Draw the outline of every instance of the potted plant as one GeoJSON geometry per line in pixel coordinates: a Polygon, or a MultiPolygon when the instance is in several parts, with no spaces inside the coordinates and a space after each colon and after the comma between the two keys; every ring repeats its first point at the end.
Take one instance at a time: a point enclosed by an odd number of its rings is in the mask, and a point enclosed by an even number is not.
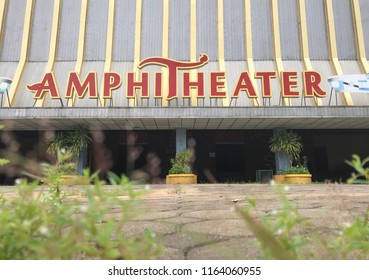
{"type": "Polygon", "coordinates": [[[283,170],[284,174],[284,182],[290,184],[310,184],[312,181],[312,176],[306,166],[294,166],[283,170]]]}
{"type": "Polygon", "coordinates": [[[269,140],[269,147],[271,151],[276,153],[279,152],[283,152],[287,154],[290,166],[288,167],[292,166],[293,161],[299,159],[300,154],[302,150],[302,145],[300,136],[299,136],[295,133],[291,131],[288,131],[282,130],[273,135],[269,140]]]}
{"type": "Polygon", "coordinates": [[[311,183],[311,175],[307,167],[307,157],[304,158],[304,163],[300,165],[300,154],[303,147],[301,141],[301,137],[294,132],[290,131],[281,130],[271,137],[269,141],[270,145],[269,147],[271,151],[276,153],[276,157],[283,158],[283,156],[288,159],[281,164],[277,164],[277,172],[274,176],[275,183],[305,184],[311,183]],[[297,164],[294,167],[293,163],[297,164]]]}
{"type": "Polygon", "coordinates": [[[80,125],[73,128],[75,129],[68,131],[59,131],[55,133],[53,137],[46,142],[48,146],[47,152],[51,154],[55,154],[59,151],[64,150],[71,154],[71,161],[77,162],[77,166],[80,160],[81,154],[86,151],[89,145],[92,141],[88,134],[88,130],[86,127],[80,125]]]}
{"type": "Polygon", "coordinates": [[[51,182],[58,183],[64,185],[85,185],[89,184],[89,180],[88,178],[84,176],[80,176],[78,173],[76,164],[72,162],[59,162],[58,164],[54,165],[48,165],[46,168],[47,178],[51,180],[53,181],[51,182]]]}
{"type": "Polygon", "coordinates": [[[174,159],[171,159],[172,166],[170,170],[169,171],[169,175],[166,176],[166,183],[169,184],[196,184],[197,182],[197,175],[193,174],[191,169],[190,164],[192,157],[192,153],[188,150],[184,150],[184,151],[177,153],[174,159]]]}
{"type": "Polygon", "coordinates": [[[55,173],[60,175],[62,183],[67,185],[74,184],[88,184],[88,179],[81,175],[83,171],[83,157],[87,155],[87,150],[88,146],[92,141],[88,134],[88,129],[83,126],[76,126],[72,131],[60,131],[55,133],[53,137],[46,142],[48,146],[47,152],[51,154],[56,154],[58,159],[55,168],[55,173]]]}

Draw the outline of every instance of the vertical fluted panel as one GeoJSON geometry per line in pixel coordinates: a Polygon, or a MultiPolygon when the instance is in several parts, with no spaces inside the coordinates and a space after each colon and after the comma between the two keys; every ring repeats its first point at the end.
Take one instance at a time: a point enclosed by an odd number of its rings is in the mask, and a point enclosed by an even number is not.
{"type": "Polygon", "coordinates": [[[326,19],[325,17],[323,0],[305,0],[306,10],[306,17],[307,23],[308,37],[310,56],[310,60],[328,60],[329,58],[328,37],[326,27],[326,19]]]}
{"type": "Polygon", "coordinates": [[[169,57],[174,59],[181,60],[190,60],[190,1],[176,0],[170,0],[169,9],[169,57]]]}
{"type": "Polygon", "coordinates": [[[78,43],[79,27],[81,8],[81,1],[69,0],[62,0],[62,9],[61,14],[58,45],[57,60],[60,61],[72,61],[77,59],[78,43]]]}
{"type": "Polygon", "coordinates": [[[274,56],[272,22],[272,15],[271,11],[270,0],[252,0],[251,3],[252,32],[253,34],[253,54],[255,60],[273,60],[274,56]]]}
{"type": "Polygon", "coordinates": [[[351,6],[351,1],[345,0],[334,0],[333,3],[333,8],[336,37],[337,44],[338,58],[344,60],[355,60],[357,57],[356,50],[355,37],[353,25],[352,11],[351,6]]]}
{"type": "Polygon", "coordinates": [[[22,41],[22,35],[26,4],[26,0],[7,1],[7,13],[5,19],[4,33],[2,40],[0,61],[18,61],[20,57],[20,52],[22,41]]]}
{"type": "Polygon", "coordinates": [[[363,31],[365,45],[366,55],[368,59],[369,57],[369,1],[367,0],[360,0],[360,6],[362,23],[363,31]]]}
{"type": "Polygon", "coordinates": [[[87,17],[85,55],[85,61],[101,61],[105,60],[106,44],[106,39],[108,16],[108,12],[109,0],[89,0],[87,13],[87,17]]]}
{"type": "Polygon", "coordinates": [[[162,56],[162,44],[163,6],[163,2],[156,0],[143,0],[142,14],[141,53],[141,58],[144,58],[152,56],[162,56]]]}
{"type": "Polygon", "coordinates": [[[301,59],[300,37],[299,30],[297,0],[279,0],[278,5],[279,14],[280,36],[281,48],[282,60],[297,60],[301,59]]]}
{"type": "Polygon", "coordinates": [[[136,1],[126,0],[120,0],[115,2],[115,14],[114,33],[113,56],[113,61],[134,61],[134,49],[135,27],[135,13],[136,1]]]}
{"type": "Polygon", "coordinates": [[[36,0],[34,6],[33,22],[29,54],[29,61],[40,61],[44,62],[48,60],[48,57],[50,41],[51,27],[54,1],[46,0],[36,0]]]}
{"type": "Polygon", "coordinates": [[[218,40],[217,35],[217,0],[211,0],[203,1],[199,0],[201,1],[197,1],[197,55],[199,56],[200,53],[205,53],[209,55],[209,61],[218,61],[218,51],[217,44],[218,40]]]}
{"type": "Polygon", "coordinates": [[[245,60],[246,56],[245,37],[245,25],[244,4],[244,0],[236,0],[230,1],[224,0],[224,27],[225,59],[233,61],[240,60],[245,60]]]}

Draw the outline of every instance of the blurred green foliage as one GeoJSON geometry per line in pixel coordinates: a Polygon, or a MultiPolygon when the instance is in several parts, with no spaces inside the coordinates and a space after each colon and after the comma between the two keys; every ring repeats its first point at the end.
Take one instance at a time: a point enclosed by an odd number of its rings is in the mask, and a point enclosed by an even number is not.
{"type": "MultiPolygon", "coordinates": [[[[82,199],[70,198],[68,194],[59,186],[57,180],[52,184],[40,187],[38,180],[30,183],[26,180],[16,180],[17,195],[10,197],[0,197],[0,259],[63,259],[67,260],[74,259],[155,259],[161,252],[161,247],[157,242],[154,235],[150,230],[146,230],[144,234],[134,237],[127,237],[123,230],[124,225],[133,218],[132,207],[134,200],[138,195],[126,178],[119,179],[120,195],[125,195],[127,199],[122,199],[114,193],[106,190],[103,186],[107,183],[98,179],[97,173],[91,174],[86,170],[84,175],[89,177],[94,183],[83,188],[82,199]]],[[[49,177],[47,181],[51,182],[54,178],[49,177]]]]}
{"type": "Polygon", "coordinates": [[[365,167],[365,166],[369,161],[369,157],[368,157],[363,160],[361,160],[359,156],[355,154],[351,156],[353,157],[350,161],[348,160],[345,161],[346,163],[354,168],[356,172],[357,173],[353,172],[350,179],[348,179],[348,183],[369,183],[369,167],[365,167]]]}

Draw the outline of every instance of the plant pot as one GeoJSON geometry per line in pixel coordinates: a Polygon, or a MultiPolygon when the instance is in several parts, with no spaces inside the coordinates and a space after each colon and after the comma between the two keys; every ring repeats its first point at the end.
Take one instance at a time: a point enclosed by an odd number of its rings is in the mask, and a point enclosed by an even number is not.
{"type": "Polygon", "coordinates": [[[311,181],[312,175],[310,174],[285,174],[285,183],[292,184],[311,184],[312,180],[311,181]]]}
{"type": "Polygon", "coordinates": [[[89,180],[88,178],[84,176],[72,175],[63,175],[59,178],[61,178],[61,184],[66,185],[87,185],[89,184],[89,180]]]}
{"type": "Polygon", "coordinates": [[[197,184],[197,175],[193,174],[171,174],[166,176],[166,183],[169,184],[197,184]]]}
{"type": "Polygon", "coordinates": [[[273,175],[273,176],[275,183],[280,184],[284,183],[285,181],[285,175],[273,175]]]}

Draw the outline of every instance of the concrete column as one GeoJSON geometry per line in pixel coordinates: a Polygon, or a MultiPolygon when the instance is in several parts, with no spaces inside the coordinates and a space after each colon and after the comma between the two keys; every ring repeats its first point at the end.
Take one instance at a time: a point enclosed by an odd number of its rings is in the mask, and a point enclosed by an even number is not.
{"type": "MultiPolygon", "coordinates": [[[[281,171],[279,170],[287,168],[291,167],[291,166],[288,155],[286,152],[282,151],[277,151],[276,153],[275,151],[275,156],[276,172],[281,171]]],[[[286,129],[281,128],[277,128],[272,132],[275,134],[286,129]]]]}
{"type": "Polygon", "coordinates": [[[278,151],[276,152],[275,153],[275,158],[276,168],[276,172],[280,171],[279,170],[291,167],[290,164],[289,158],[287,153],[286,152],[278,151]]]}
{"type": "Polygon", "coordinates": [[[186,149],[187,147],[187,142],[186,129],[184,128],[176,128],[176,153],[178,153],[186,149]]]}
{"type": "Polygon", "coordinates": [[[83,175],[83,171],[88,165],[88,154],[87,149],[83,150],[82,150],[79,156],[78,162],[77,165],[77,170],[80,175],[83,175]]]}

